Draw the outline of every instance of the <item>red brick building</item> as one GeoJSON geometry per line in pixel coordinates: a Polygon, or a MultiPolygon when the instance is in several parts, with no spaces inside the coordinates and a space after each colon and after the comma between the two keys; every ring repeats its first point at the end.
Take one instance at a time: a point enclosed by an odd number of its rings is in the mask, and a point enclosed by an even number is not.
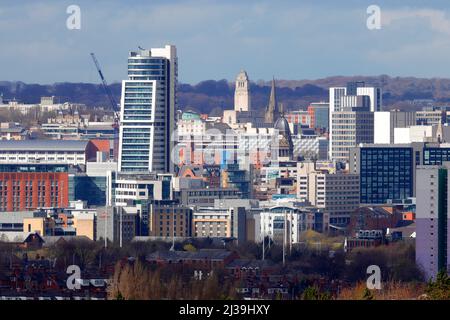
{"type": "Polygon", "coordinates": [[[33,210],[40,207],[64,207],[68,205],[69,201],[69,184],[68,165],[63,165],[39,164],[34,165],[30,164],[17,165],[13,164],[9,165],[2,164],[0,167],[0,211],[12,211],[33,210]]]}
{"type": "Polygon", "coordinates": [[[68,197],[69,181],[67,172],[0,172],[0,211],[18,211],[34,209],[41,207],[63,207],[68,205],[68,197]]]}
{"type": "Polygon", "coordinates": [[[38,140],[10,141],[1,141],[0,146],[0,211],[13,211],[32,210],[42,207],[67,207],[69,203],[69,196],[70,184],[68,171],[70,167],[85,167],[87,160],[95,160],[97,151],[106,152],[109,156],[109,140],[93,140],[87,141],[38,140]]]}
{"type": "Polygon", "coordinates": [[[392,228],[396,227],[399,222],[403,219],[403,213],[399,210],[394,207],[386,206],[374,206],[370,207],[361,207],[354,211],[351,215],[350,221],[347,227],[350,234],[354,234],[360,230],[384,230],[384,231],[388,228],[392,228]]]}

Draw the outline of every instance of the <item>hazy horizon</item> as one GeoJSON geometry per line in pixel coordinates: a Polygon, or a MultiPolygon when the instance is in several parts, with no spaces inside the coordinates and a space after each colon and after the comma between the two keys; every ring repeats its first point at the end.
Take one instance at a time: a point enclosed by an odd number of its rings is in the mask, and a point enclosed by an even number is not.
{"type": "MultiPolygon", "coordinates": [[[[400,78],[401,79],[408,79],[431,80],[450,80],[450,75],[447,77],[428,77],[406,76],[399,76],[393,75],[381,74],[379,75],[332,75],[314,79],[293,79],[275,78],[276,81],[285,81],[314,82],[327,79],[334,78],[379,78],[383,76],[387,76],[392,79],[400,78]]],[[[98,80],[94,80],[90,82],[76,81],[58,81],[42,83],[34,82],[30,82],[19,80],[4,80],[0,79],[0,83],[23,83],[27,85],[52,85],[60,83],[75,84],[90,84],[97,85],[102,83],[97,73],[98,80]]],[[[216,78],[218,79],[204,79],[194,83],[184,82],[178,81],[179,84],[188,85],[194,86],[206,81],[216,81],[216,82],[225,80],[230,83],[234,83],[235,79],[216,78]]],[[[272,78],[268,79],[249,79],[250,83],[257,84],[262,82],[269,83],[272,81],[272,78]]],[[[121,84],[121,80],[112,82],[107,80],[108,85],[121,84]]]]}

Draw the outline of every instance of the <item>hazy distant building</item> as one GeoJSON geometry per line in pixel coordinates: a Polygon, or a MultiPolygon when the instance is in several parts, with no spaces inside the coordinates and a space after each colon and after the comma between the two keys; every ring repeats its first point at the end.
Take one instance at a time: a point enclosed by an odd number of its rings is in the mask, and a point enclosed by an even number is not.
{"type": "Polygon", "coordinates": [[[315,103],[311,103],[308,107],[307,111],[310,116],[310,128],[316,128],[325,129],[325,131],[329,131],[329,103],[323,102],[319,102],[315,103]]]}
{"type": "Polygon", "coordinates": [[[352,82],[348,82],[346,86],[346,94],[349,95],[357,95],[358,88],[363,87],[365,87],[365,82],[363,81],[350,81],[352,82]]]}
{"type": "Polygon", "coordinates": [[[423,110],[421,111],[416,111],[416,124],[419,125],[435,125],[445,123],[446,117],[446,112],[441,110],[423,110]]]}
{"type": "Polygon", "coordinates": [[[250,83],[246,71],[241,70],[236,79],[235,91],[234,100],[234,110],[239,112],[246,111],[250,111],[251,109],[250,83]]]}

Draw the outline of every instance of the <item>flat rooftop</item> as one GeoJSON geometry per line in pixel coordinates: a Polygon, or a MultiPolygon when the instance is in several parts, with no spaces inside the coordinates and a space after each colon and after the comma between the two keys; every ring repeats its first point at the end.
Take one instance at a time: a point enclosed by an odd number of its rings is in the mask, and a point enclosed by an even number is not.
{"type": "Polygon", "coordinates": [[[85,151],[87,146],[89,142],[88,140],[56,140],[36,139],[31,140],[21,140],[17,141],[11,140],[0,140],[0,151],[17,151],[21,150],[32,151],[85,151]]]}

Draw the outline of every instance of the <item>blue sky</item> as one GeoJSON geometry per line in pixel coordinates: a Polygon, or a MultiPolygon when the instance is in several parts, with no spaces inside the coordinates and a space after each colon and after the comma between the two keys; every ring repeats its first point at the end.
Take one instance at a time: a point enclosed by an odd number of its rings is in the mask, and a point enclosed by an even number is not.
{"type": "Polygon", "coordinates": [[[335,75],[379,75],[429,77],[450,77],[450,4],[448,0],[436,1],[407,0],[403,1],[351,0],[345,1],[250,1],[157,1],[83,1],[79,0],[61,1],[19,1],[1,0],[0,7],[0,80],[23,81],[30,83],[77,82],[98,82],[98,77],[88,53],[95,52],[109,83],[126,78],[126,64],[128,52],[140,46],[147,48],[163,46],[168,43],[177,45],[179,60],[179,82],[194,83],[208,79],[233,79],[240,69],[245,69],[252,80],[269,80],[273,75],[280,79],[315,79],[335,75]],[[71,3],[81,7],[81,30],[67,30],[66,25],[66,9],[71,3]],[[381,7],[381,30],[368,30],[366,26],[367,8],[371,3],[381,7]]]}

